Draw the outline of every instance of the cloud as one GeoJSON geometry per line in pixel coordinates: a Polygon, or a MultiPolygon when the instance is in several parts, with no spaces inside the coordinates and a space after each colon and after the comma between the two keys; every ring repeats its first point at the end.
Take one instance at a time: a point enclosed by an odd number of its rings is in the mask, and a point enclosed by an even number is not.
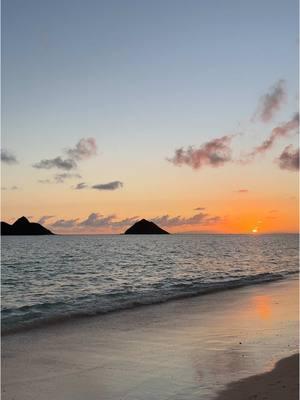
{"type": "Polygon", "coordinates": [[[43,225],[48,219],[54,218],[54,216],[50,215],[47,215],[43,216],[36,222],[43,225]]]}
{"type": "Polygon", "coordinates": [[[230,146],[233,135],[229,136],[228,135],[220,138],[217,138],[203,144],[198,149],[190,146],[185,150],[182,148],[177,149],[174,156],[167,160],[177,166],[187,165],[194,169],[199,169],[206,165],[214,167],[218,167],[223,165],[228,162],[232,161],[231,154],[231,150],[230,146]]]}
{"type": "Polygon", "coordinates": [[[91,138],[84,138],[80,139],[78,143],[76,144],[74,148],[72,148],[65,150],[65,151],[71,159],[78,161],[82,160],[87,159],[97,154],[97,146],[95,138],[89,137],[91,138]]]}
{"type": "Polygon", "coordinates": [[[51,159],[45,159],[40,161],[40,162],[33,164],[33,167],[37,169],[49,169],[56,168],[68,171],[77,168],[77,166],[76,162],[72,159],[62,159],[59,155],[58,157],[51,159]]]}
{"type": "Polygon", "coordinates": [[[259,108],[257,112],[257,117],[263,122],[269,122],[273,117],[276,112],[279,111],[287,96],[285,86],[285,80],[280,80],[274,84],[270,91],[261,97],[259,108]]]}
{"type": "Polygon", "coordinates": [[[50,225],[55,228],[72,228],[76,226],[78,219],[78,218],[76,219],[70,219],[68,220],[60,219],[54,222],[54,223],[50,225]]]}
{"type": "MultiPolygon", "coordinates": [[[[80,222],[78,218],[69,220],[60,219],[51,224],[52,227],[64,229],[73,228],[77,229],[81,232],[83,228],[89,229],[92,231],[96,229],[105,229],[107,228],[113,231],[121,228],[124,229],[132,225],[141,219],[140,217],[136,216],[126,218],[118,220],[116,214],[111,214],[106,216],[96,212],[93,212],[85,219],[80,222]]],[[[178,216],[174,217],[167,215],[160,216],[149,219],[160,226],[169,227],[178,227],[188,225],[200,225],[204,226],[213,225],[221,221],[223,219],[218,216],[214,216],[204,213],[199,213],[189,217],[178,216]]],[[[45,216],[45,218],[52,218],[52,216],[45,216]]],[[[39,220],[41,221],[43,217],[39,220]]]]}
{"type": "Polygon", "coordinates": [[[119,181],[114,181],[110,182],[102,184],[97,184],[92,186],[93,189],[100,190],[105,190],[112,191],[123,187],[123,183],[119,181]]]}
{"type": "Polygon", "coordinates": [[[1,149],[1,162],[3,162],[9,165],[17,164],[18,162],[14,154],[5,149],[1,149]]]}
{"type": "Polygon", "coordinates": [[[247,193],[250,191],[247,189],[238,189],[240,190],[235,190],[236,193],[247,193]]]}
{"type": "Polygon", "coordinates": [[[158,217],[151,219],[153,222],[159,225],[166,227],[172,227],[186,225],[209,225],[217,223],[221,221],[221,217],[217,216],[210,216],[209,214],[203,213],[199,213],[187,218],[179,216],[173,217],[168,216],[170,215],[166,215],[158,217]]]}
{"type": "Polygon", "coordinates": [[[87,159],[97,154],[97,149],[96,140],[93,138],[81,138],[74,148],[70,148],[63,151],[67,154],[68,158],[63,158],[60,156],[50,159],[44,159],[37,163],[33,164],[33,167],[39,169],[50,169],[55,168],[64,170],[69,171],[77,168],[77,162],[82,160],[87,159]]]}
{"type": "Polygon", "coordinates": [[[293,171],[298,171],[299,169],[299,147],[298,149],[294,149],[292,145],[290,145],[285,147],[285,148],[279,157],[276,161],[281,169],[282,169],[293,171]]]}
{"type": "Polygon", "coordinates": [[[276,127],[272,129],[270,136],[260,145],[255,148],[254,148],[252,152],[248,154],[246,161],[246,162],[251,160],[252,159],[258,154],[262,154],[266,152],[271,149],[275,141],[280,138],[288,136],[289,134],[294,132],[298,134],[299,122],[299,113],[295,113],[291,120],[276,127]]]}
{"type": "Polygon", "coordinates": [[[47,179],[40,179],[39,181],[38,179],[38,183],[45,184],[52,183],[51,180],[47,179]]]}
{"type": "Polygon", "coordinates": [[[114,221],[113,223],[113,227],[127,227],[132,225],[140,220],[141,219],[137,216],[132,217],[126,218],[125,219],[118,221],[114,221]]]}
{"type": "Polygon", "coordinates": [[[75,187],[76,190],[79,190],[87,188],[88,186],[86,183],[82,182],[80,183],[78,183],[75,187]]]}
{"type": "Polygon", "coordinates": [[[1,190],[10,190],[14,191],[17,190],[21,190],[21,188],[17,186],[13,185],[15,186],[11,186],[10,188],[5,187],[1,187],[1,190]]]}
{"type": "Polygon", "coordinates": [[[67,179],[82,178],[80,174],[67,173],[63,173],[61,174],[56,174],[54,177],[55,183],[62,183],[67,179]]]}
{"type": "Polygon", "coordinates": [[[78,224],[79,226],[88,227],[93,227],[93,228],[106,226],[111,224],[113,220],[115,217],[115,215],[110,215],[106,217],[100,214],[96,213],[91,213],[86,220],[83,221],[78,224]]]}
{"type": "Polygon", "coordinates": [[[198,207],[193,210],[197,211],[202,211],[206,209],[205,207],[198,207]]]}

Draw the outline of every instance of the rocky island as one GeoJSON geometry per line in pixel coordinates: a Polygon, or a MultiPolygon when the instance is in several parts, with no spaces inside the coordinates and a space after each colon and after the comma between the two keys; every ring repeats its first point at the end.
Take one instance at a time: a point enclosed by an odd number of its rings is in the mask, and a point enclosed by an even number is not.
{"type": "Polygon", "coordinates": [[[170,233],[161,228],[153,222],[143,219],[137,222],[125,231],[124,234],[168,234],[170,233]]]}
{"type": "Polygon", "coordinates": [[[29,222],[27,218],[23,216],[17,220],[11,225],[5,222],[1,221],[1,235],[51,235],[55,234],[53,233],[49,230],[43,227],[41,224],[37,223],[33,223],[29,222]]]}

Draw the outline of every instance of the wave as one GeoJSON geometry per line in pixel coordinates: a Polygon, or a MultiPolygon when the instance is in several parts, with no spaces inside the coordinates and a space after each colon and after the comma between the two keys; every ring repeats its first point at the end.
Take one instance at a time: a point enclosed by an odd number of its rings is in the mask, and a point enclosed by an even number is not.
{"type": "Polygon", "coordinates": [[[246,286],[259,284],[281,280],[293,275],[298,274],[299,270],[293,270],[280,273],[264,273],[238,278],[231,277],[227,280],[217,281],[204,281],[192,279],[179,282],[176,281],[170,282],[165,286],[154,285],[138,292],[129,290],[125,291],[118,291],[105,294],[93,293],[79,297],[71,301],[65,302],[52,302],[42,303],[14,308],[2,308],[1,329],[3,335],[46,325],[60,322],[76,318],[94,316],[144,306],[164,303],[168,301],[203,295],[220,291],[240,288],[246,286]]]}

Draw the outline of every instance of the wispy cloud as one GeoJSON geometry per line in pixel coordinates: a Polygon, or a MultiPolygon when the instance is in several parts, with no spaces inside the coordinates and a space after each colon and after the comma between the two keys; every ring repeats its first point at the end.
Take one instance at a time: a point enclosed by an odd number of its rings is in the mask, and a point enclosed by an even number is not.
{"type": "Polygon", "coordinates": [[[76,226],[77,224],[78,219],[72,219],[66,220],[64,219],[60,219],[56,221],[50,225],[55,228],[72,228],[76,226]]]}
{"type": "Polygon", "coordinates": [[[34,164],[33,163],[33,167],[39,169],[50,169],[54,168],[61,169],[66,171],[75,170],[78,166],[78,161],[84,160],[89,158],[97,154],[97,149],[96,140],[93,138],[81,138],[75,147],[64,150],[68,158],[63,158],[62,156],[58,156],[54,158],[48,159],[44,159],[34,164]]]}
{"type": "Polygon", "coordinates": [[[50,169],[55,168],[65,170],[67,171],[78,168],[76,162],[72,159],[61,159],[63,158],[59,156],[52,159],[44,159],[37,163],[33,164],[33,167],[37,169],[50,169]]]}
{"type": "Polygon", "coordinates": [[[221,221],[221,218],[218,216],[212,216],[208,214],[204,213],[199,213],[189,217],[184,217],[180,216],[172,217],[168,215],[166,215],[158,217],[152,219],[153,222],[159,225],[166,227],[171,227],[187,225],[205,225],[203,226],[215,224],[221,221]]]}
{"type": "Polygon", "coordinates": [[[139,221],[141,219],[137,216],[133,216],[133,217],[126,218],[118,221],[114,221],[113,223],[113,227],[116,228],[122,228],[130,226],[139,221]]]}
{"type": "MultiPolygon", "coordinates": [[[[121,229],[124,229],[132,225],[141,219],[139,216],[135,216],[119,219],[115,214],[105,215],[93,211],[87,218],[80,221],[79,219],[59,219],[50,225],[50,226],[59,230],[71,230],[75,232],[89,231],[92,232],[105,232],[109,231],[116,232],[121,229]]],[[[210,215],[207,213],[198,213],[190,217],[175,216],[175,217],[168,215],[159,216],[148,219],[155,223],[166,228],[189,226],[189,225],[198,226],[211,226],[223,220],[222,217],[210,215]]]]}
{"type": "Polygon", "coordinates": [[[41,179],[37,181],[39,182],[37,183],[46,184],[52,183],[50,179],[41,179]]]}
{"type": "Polygon", "coordinates": [[[112,191],[123,187],[123,183],[119,181],[114,181],[110,182],[101,184],[97,184],[92,186],[92,189],[100,190],[112,191]]]}
{"type": "Polygon", "coordinates": [[[15,155],[11,152],[6,149],[1,149],[1,162],[5,163],[9,165],[17,164],[18,162],[15,155]]]}
{"type": "Polygon", "coordinates": [[[256,155],[264,153],[271,149],[276,141],[280,138],[285,137],[293,133],[298,133],[299,123],[299,113],[295,113],[293,117],[288,121],[274,128],[268,138],[260,145],[256,147],[248,154],[244,160],[246,162],[251,161],[256,155]]]}
{"type": "Polygon", "coordinates": [[[103,227],[111,224],[115,217],[115,215],[104,216],[100,214],[96,213],[91,213],[88,217],[88,218],[78,224],[79,226],[96,228],[99,227],[103,227]]]}
{"type": "Polygon", "coordinates": [[[11,191],[21,190],[21,188],[15,185],[8,188],[9,187],[1,187],[1,190],[13,190],[11,191]]]}
{"type": "Polygon", "coordinates": [[[109,228],[114,229],[121,228],[125,228],[137,222],[140,218],[136,216],[118,220],[116,215],[112,214],[107,216],[105,216],[99,213],[93,212],[85,219],[79,222],[79,219],[75,219],[67,220],[61,219],[52,224],[53,227],[68,229],[71,228],[76,228],[80,229],[86,228],[90,228],[93,230],[99,228],[109,228]]]}
{"type": "Polygon", "coordinates": [[[260,102],[256,116],[260,121],[264,122],[268,122],[272,119],[276,112],[280,110],[281,107],[286,99],[287,95],[285,85],[285,80],[279,80],[270,88],[269,92],[265,94],[261,97],[260,102]]]}
{"type": "Polygon", "coordinates": [[[184,148],[180,148],[175,151],[175,155],[171,158],[168,158],[167,160],[177,166],[187,165],[194,169],[199,169],[205,166],[219,167],[232,160],[230,144],[234,135],[229,135],[217,138],[205,143],[198,148],[190,146],[185,150],[184,148]]]}
{"type": "Polygon", "coordinates": [[[237,193],[247,193],[250,191],[247,189],[239,189],[234,191],[237,193]]]}
{"type": "Polygon", "coordinates": [[[55,183],[62,183],[66,181],[64,180],[71,179],[77,179],[82,178],[80,174],[68,173],[64,173],[60,174],[56,174],[54,177],[55,183]]]}
{"type": "Polygon", "coordinates": [[[198,207],[193,210],[197,211],[202,211],[206,209],[205,207],[198,207]]]}
{"type": "Polygon", "coordinates": [[[290,145],[285,147],[285,148],[279,157],[276,161],[281,169],[282,169],[293,171],[298,171],[299,169],[299,147],[298,149],[294,149],[292,145],[290,145]]]}
{"type": "Polygon", "coordinates": [[[74,189],[79,190],[81,190],[87,188],[88,186],[86,183],[82,182],[80,183],[79,183],[76,185],[74,189]]]}
{"type": "Polygon", "coordinates": [[[46,215],[44,216],[43,216],[37,221],[38,223],[43,225],[44,224],[50,219],[55,217],[52,215],[46,215]]]}

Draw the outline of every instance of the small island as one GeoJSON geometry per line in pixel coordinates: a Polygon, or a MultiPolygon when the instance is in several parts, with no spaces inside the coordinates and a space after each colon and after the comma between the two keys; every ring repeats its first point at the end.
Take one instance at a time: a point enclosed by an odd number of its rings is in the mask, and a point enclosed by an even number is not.
{"type": "Polygon", "coordinates": [[[166,231],[154,223],[145,219],[143,219],[137,222],[125,231],[124,234],[168,234],[170,233],[166,231]]]}
{"type": "Polygon", "coordinates": [[[53,235],[55,234],[41,225],[42,224],[36,223],[31,223],[25,216],[22,217],[18,219],[11,225],[5,222],[1,221],[1,235],[53,235]]]}

